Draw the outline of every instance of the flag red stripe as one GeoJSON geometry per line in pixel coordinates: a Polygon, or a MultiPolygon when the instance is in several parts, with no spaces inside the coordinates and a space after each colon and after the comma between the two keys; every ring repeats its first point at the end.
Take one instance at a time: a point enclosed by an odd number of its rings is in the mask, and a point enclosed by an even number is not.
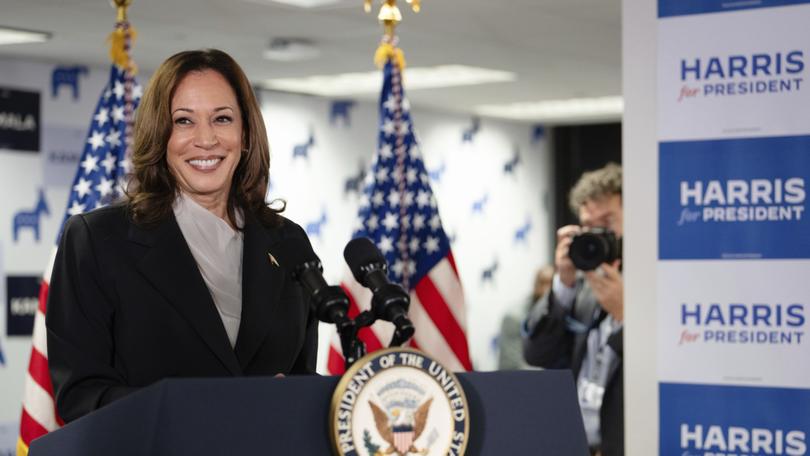
{"type": "Polygon", "coordinates": [[[345,373],[345,361],[342,355],[336,350],[334,346],[330,345],[329,349],[327,367],[328,372],[334,375],[339,375],[345,373]]]}
{"type": "Polygon", "coordinates": [[[440,331],[459,361],[466,370],[472,370],[466,338],[464,331],[456,320],[443,298],[427,275],[415,286],[415,291],[425,310],[425,311],[440,331]]]}
{"type": "Polygon", "coordinates": [[[42,279],[39,292],[39,300],[38,307],[40,311],[44,314],[46,314],[46,310],[47,300],[49,289],[49,283],[42,279]]]}
{"type": "Polygon", "coordinates": [[[48,433],[48,431],[29,415],[23,407],[22,412],[20,430],[20,437],[28,447],[33,440],[48,433]]]}
{"type": "Polygon", "coordinates": [[[350,301],[350,305],[348,314],[349,318],[354,319],[360,312],[359,307],[356,302],[349,288],[341,282],[341,288],[346,294],[350,301]]]}
{"type": "Polygon", "coordinates": [[[38,350],[32,349],[28,370],[30,375],[49,395],[53,397],[53,388],[48,366],[48,361],[38,350]]]}
{"type": "Polygon", "coordinates": [[[457,279],[459,276],[458,270],[452,252],[453,251],[449,251],[447,256],[446,257],[455,273],[457,279]]]}
{"type": "Polygon", "coordinates": [[[369,353],[383,348],[383,345],[377,336],[374,332],[369,326],[358,331],[358,336],[366,345],[367,353],[369,353]]]}

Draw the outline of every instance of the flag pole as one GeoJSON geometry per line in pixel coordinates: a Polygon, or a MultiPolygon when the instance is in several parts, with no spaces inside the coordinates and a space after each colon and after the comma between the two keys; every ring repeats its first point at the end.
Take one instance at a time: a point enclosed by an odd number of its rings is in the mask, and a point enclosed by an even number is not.
{"type": "Polygon", "coordinates": [[[127,16],[128,9],[133,0],[111,0],[111,5],[116,8],[117,16],[115,29],[108,38],[111,44],[110,53],[111,60],[124,71],[124,107],[125,125],[124,140],[126,145],[124,157],[129,158],[131,153],[132,135],[134,120],[134,109],[133,96],[134,78],[137,73],[137,68],[130,54],[131,46],[137,35],[135,28],[130,23],[127,16]]]}

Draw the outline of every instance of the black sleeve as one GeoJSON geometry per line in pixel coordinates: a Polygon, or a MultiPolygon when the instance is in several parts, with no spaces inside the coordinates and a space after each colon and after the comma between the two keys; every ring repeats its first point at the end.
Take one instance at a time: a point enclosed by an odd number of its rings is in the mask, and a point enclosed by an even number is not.
{"type": "Polygon", "coordinates": [[[526,361],[531,365],[546,368],[570,368],[574,341],[573,333],[568,330],[566,324],[566,318],[570,312],[556,303],[552,291],[548,291],[532,308],[524,324],[523,335],[523,354],[526,361]]]}
{"type": "MultiPolygon", "coordinates": [[[[315,310],[309,306],[305,340],[304,344],[292,368],[290,374],[316,374],[318,343],[318,321],[315,310]]],[[[305,240],[310,249],[312,249],[311,244],[304,229],[299,225],[288,220],[285,222],[290,224],[290,228],[293,237],[301,238],[305,240]]],[[[308,306],[310,301],[309,297],[304,291],[301,305],[308,306]]]]}
{"type": "Polygon", "coordinates": [[[125,378],[113,367],[113,329],[114,309],[113,300],[105,291],[105,281],[101,274],[89,227],[83,216],[73,216],[66,224],[54,263],[49,289],[46,319],[49,367],[55,391],[57,412],[64,421],[72,421],[134,390],[126,385],[125,378]]]}
{"type": "Polygon", "coordinates": [[[292,368],[290,373],[295,375],[308,374],[315,374],[316,370],[318,343],[318,322],[313,309],[310,309],[309,314],[305,339],[304,344],[292,368]]]}

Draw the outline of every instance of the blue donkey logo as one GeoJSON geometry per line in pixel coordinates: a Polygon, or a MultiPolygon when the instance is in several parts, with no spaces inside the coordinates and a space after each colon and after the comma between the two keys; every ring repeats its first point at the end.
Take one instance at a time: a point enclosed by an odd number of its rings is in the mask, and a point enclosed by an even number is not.
{"type": "Polygon", "coordinates": [[[52,73],[52,98],[57,98],[61,85],[65,85],[72,89],[73,100],[79,100],[79,75],[88,75],[88,68],[85,66],[59,66],[54,69],[52,73]]]}
{"type": "Polygon", "coordinates": [[[35,239],[38,243],[40,240],[40,214],[50,215],[49,210],[45,197],[44,190],[40,188],[39,193],[38,201],[34,209],[30,211],[25,210],[19,211],[14,215],[13,226],[13,239],[15,243],[18,242],[19,231],[24,228],[29,228],[33,230],[35,239]]]}
{"type": "Polygon", "coordinates": [[[350,126],[351,124],[350,110],[355,104],[355,102],[350,100],[337,100],[332,103],[330,109],[330,124],[335,126],[339,119],[342,119],[344,126],[350,126]]]}
{"type": "Polygon", "coordinates": [[[315,144],[314,133],[310,132],[307,142],[300,144],[295,145],[293,149],[293,160],[297,157],[302,157],[305,159],[309,159],[309,151],[311,147],[315,144]]]}
{"type": "Polygon", "coordinates": [[[480,129],[480,119],[476,117],[471,120],[471,124],[469,128],[463,129],[462,134],[462,143],[472,143],[476,135],[480,129]]]}
{"type": "Polygon", "coordinates": [[[499,259],[495,258],[492,265],[482,271],[481,276],[480,283],[483,284],[486,282],[495,283],[495,276],[498,270],[498,260],[499,259]]]}

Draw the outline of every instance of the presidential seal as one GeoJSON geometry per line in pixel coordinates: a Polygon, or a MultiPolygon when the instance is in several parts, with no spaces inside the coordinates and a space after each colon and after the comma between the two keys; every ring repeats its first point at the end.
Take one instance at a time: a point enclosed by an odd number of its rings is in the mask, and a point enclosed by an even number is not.
{"type": "Polygon", "coordinates": [[[403,348],[391,348],[374,352],[360,359],[344,374],[333,395],[330,413],[330,434],[335,454],[343,456],[381,456],[385,455],[404,456],[454,456],[463,455],[467,446],[469,430],[469,412],[466,398],[457,378],[440,364],[420,351],[403,348]]]}

